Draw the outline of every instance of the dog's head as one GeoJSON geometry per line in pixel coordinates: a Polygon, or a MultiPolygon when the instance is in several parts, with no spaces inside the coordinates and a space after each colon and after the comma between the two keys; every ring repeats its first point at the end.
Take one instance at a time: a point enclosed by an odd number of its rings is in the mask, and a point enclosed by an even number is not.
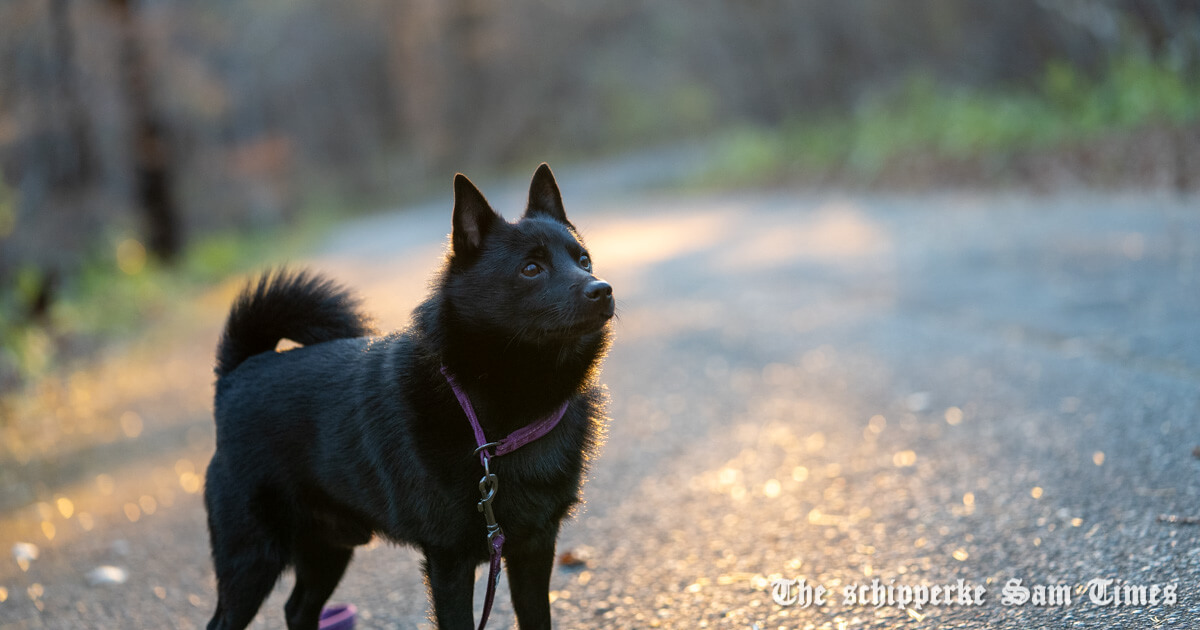
{"type": "Polygon", "coordinates": [[[602,334],[615,309],[611,285],[596,276],[590,255],[565,212],[558,187],[549,166],[542,164],[532,178],[526,210],[520,220],[511,224],[493,210],[480,191],[462,174],[456,175],[450,253],[444,281],[446,301],[458,321],[479,331],[504,336],[506,342],[567,342],[602,334]]]}

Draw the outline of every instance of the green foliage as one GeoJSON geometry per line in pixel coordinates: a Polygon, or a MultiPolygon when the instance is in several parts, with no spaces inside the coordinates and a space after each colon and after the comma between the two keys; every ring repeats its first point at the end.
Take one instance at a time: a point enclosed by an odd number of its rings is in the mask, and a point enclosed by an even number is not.
{"type": "Polygon", "coordinates": [[[696,82],[673,83],[648,87],[633,85],[620,76],[609,76],[603,82],[603,108],[610,126],[607,140],[600,145],[602,149],[613,150],[679,138],[694,130],[709,127],[717,117],[716,108],[718,99],[709,86],[696,82]]]}
{"type": "Polygon", "coordinates": [[[51,346],[49,337],[42,331],[24,324],[25,314],[29,313],[35,300],[42,280],[40,271],[33,267],[22,267],[15,275],[12,290],[0,294],[0,377],[7,368],[19,374],[40,373],[49,363],[51,346]]]}
{"type": "Polygon", "coordinates": [[[176,267],[165,267],[145,257],[144,249],[136,240],[126,237],[108,240],[108,246],[96,252],[55,292],[47,322],[34,322],[27,316],[45,278],[36,267],[25,267],[16,274],[14,290],[0,295],[0,375],[22,379],[40,376],[55,365],[57,339],[112,339],[138,332],[148,320],[166,313],[179,314],[198,292],[232,274],[243,272],[303,250],[328,223],[328,212],[304,218],[299,229],[216,234],[198,240],[188,248],[176,267]]]}
{"type": "Polygon", "coordinates": [[[921,154],[958,158],[1044,147],[1150,124],[1185,124],[1200,118],[1200,82],[1192,81],[1184,74],[1141,54],[1119,57],[1100,80],[1089,79],[1067,63],[1049,63],[1036,90],[977,90],[942,86],[926,75],[914,75],[899,90],[869,98],[853,111],[799,120],[778,129],[740,127],[726,133],[719,143],[711,173],[705,173],[704,180],[727,184],[743,184],[786,178],[789,174],[840,169],[870,177],[890,161],[902,155],[921,154]]]}
{"type": "Polygon", "coordinates": [[[0,239],[6,238],[11,234],[15,227],[16,221],[16,202],[15,195],[11,189],[7,186],[2,178],[0,178],[0,239]]]}
{"type": "Polygon", "coordinates": [[[722,150],[722,158],[727,164],[721,176],[737,181],[754,178],[756,174],[769,171],[778,168],[779,164],[789,158],[785,154],[786,145],[780,133],[760,127],[744,126],[729,132],[724,139],[722,150]]]}

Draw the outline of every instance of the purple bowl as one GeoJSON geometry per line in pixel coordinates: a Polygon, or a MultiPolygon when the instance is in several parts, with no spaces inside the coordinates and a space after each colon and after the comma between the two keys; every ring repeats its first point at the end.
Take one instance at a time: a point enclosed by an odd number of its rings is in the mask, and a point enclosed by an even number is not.
{"type": "Polygon", "coordinates": [[[334,604],[322,610],[318,626],[320,630],[353,630],[355,623],[356,607],[352,604],[334,604]]]}

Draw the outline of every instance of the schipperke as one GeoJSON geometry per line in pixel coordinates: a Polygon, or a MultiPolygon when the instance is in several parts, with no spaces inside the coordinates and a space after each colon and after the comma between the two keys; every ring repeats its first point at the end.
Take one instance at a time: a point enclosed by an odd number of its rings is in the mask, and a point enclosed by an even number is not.
{"type": "Polygon", "coordinates": [[[560,522],[578,500],[584,464],[602,432],[604,393],[597,376],[615,309],[611,286],[594,275],[591,258],[565,212],[554,176],[544,163],[533,176],[526,211],[515,224],[502,219],[465,175],[455,176],[451,243],[429,297],[415,309],[408,329],[376,337],[347,290],[313,273],[281,271],[264,275],[235,300],[216,353],[216,450],[207,471],[205,497],[219,600],[208,629],[239,629],[248,625],[285,567],[294,567],[297,582],[284,608],[289,629],[317,628],[320,611],[344,573],[354,548],[377,535],[419,548],[437,625],[444,629],[471,629],[474,575],[478,565],[489,560],[489,542],[479,504],[482,467],[472,427],[448,380],[455,380],[476,411],[487,440],[497,440],[565,407],[565,414],[549,433],[513,452],[491,459],[490,468],[499,480],[493,512],[507,539],[502,551],[519,626],[524,629],[550,627],[549,586],[560,522]],[[280,339],[297,341],[302,347],[276,353],[280,339]]]}

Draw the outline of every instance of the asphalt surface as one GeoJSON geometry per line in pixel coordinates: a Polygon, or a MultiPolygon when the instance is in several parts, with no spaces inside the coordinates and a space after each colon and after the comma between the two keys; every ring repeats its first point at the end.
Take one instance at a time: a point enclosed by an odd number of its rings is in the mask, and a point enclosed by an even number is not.
{"type": "MultiPolygon", "coordinates": [[[[586,504],[564,528],[559,548],[574,558],[555,569],[551,594],[556,625],[562,628],[1200,628],[1200,526],[1187,521],[1200,514],[1200,310],[1200,204],[1195,198],[1078,194],[1047,197],[957,194],[903,197],[778,192],[711,196],[603,193],[582,173],[562,172],[559,179],[569,213],[588,241],[598,272],[613,283],[619,306],[615,343],[603,372],[613,400],[607,441],[585,487],[586,504]],[[1158,604],[1101,605],[1088,598],[1092,579],[1155,593],[1158,604]],[[778,604],[779,580],[798,578],[829,590],[824,605],[778,604]],[[1015,578],[1036,593],[1069,594],[1071,601],[1004,603],[1003,587],[1015,578]],[[937,603],[899,606],[906,593],[942,593],[937,603]],[[847,587],[867,600],[846,602],[847,587]]],[[[83,368],[14,412],[0,469],[3,482],[0,567],[0,628],[202,628],[215,602],[197,477],[211,452],[211,349],[235,282],[199,300],[192,318],[83,368]],[[70,429],[76,416],[88,417],[88,431],[70,429]]],[[[383,327],[401,327],[438,261],[449,223],[449,196],[444,202],[341,226],[308,262],[359,288],[383,327]]],[[[357,604],[362,628],[430,628],[416,553],[380,542],[360,551],[333,599],[357,604]]],[[[253,627],[280,628],[290,578],[284,577],[253,627]]],[[[521,191],[483,187],[500,211],[517,215],[521,191]]],[[[503,583],[492,628],[514,625],[503,583]]]]}

